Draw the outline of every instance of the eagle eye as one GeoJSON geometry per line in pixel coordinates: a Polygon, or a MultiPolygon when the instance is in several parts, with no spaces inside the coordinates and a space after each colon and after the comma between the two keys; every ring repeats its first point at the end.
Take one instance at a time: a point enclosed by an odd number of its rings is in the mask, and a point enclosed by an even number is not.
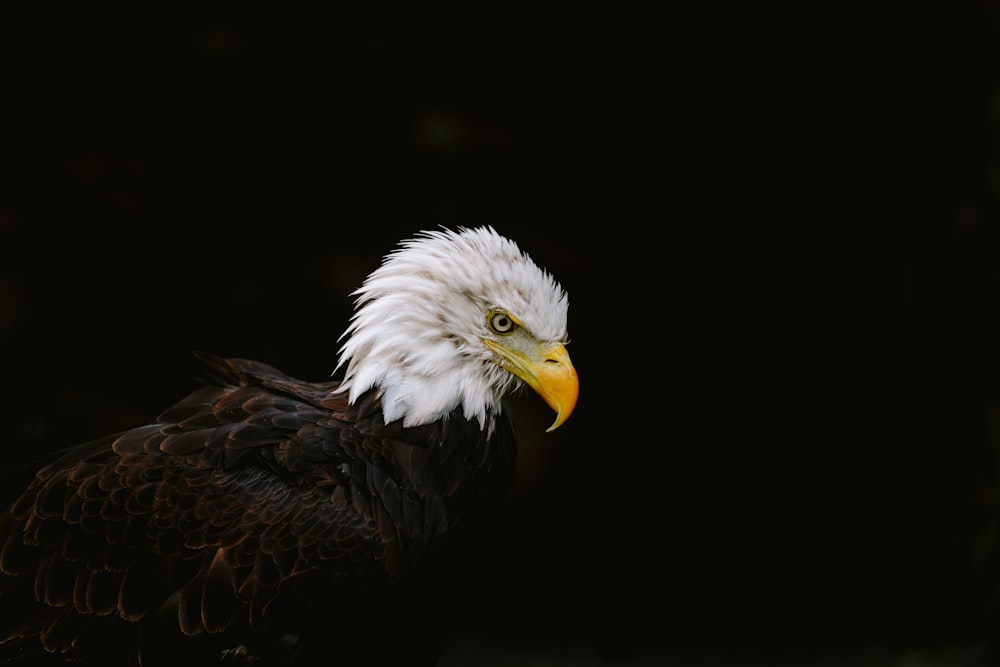
{"type": "Polygon", "coordinates": [[[507,313],[500,311],[491,311],[488,315],[488,324],[491,330],[499,334],[506,334],[511,332],[515,326],[515,322],[507,313]]]}

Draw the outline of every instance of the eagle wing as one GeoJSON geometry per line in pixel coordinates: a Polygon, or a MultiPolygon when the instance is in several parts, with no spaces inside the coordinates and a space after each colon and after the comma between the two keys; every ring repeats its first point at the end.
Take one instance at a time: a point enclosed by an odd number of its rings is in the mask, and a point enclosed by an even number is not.
{"type": "Polygon", "coordinates": [[[47,651],[72,655],[82,651],[93,629],[131,631],[158,618],[187,636],[224,636],[230,628],[265,628],[274,608],[289,612],[281,594],[303,586],[336,586],[338,579],[390,580],[400,572],[399,531],[385,516],[385,503],[398,503],[401,490],[392,486],[372,463],[393,456],[381,438],[365,431],[364,422],[378,422],[374,404],[347,406],[345,399],[330,393],[336,384],[300,382],[258,362],[204,356],[219,380],[192,393],[164,412],[157,422],[70,449],[44,468],[0,518],[0,645],[16,646],[20,640],[37,637],[47,651]]]}

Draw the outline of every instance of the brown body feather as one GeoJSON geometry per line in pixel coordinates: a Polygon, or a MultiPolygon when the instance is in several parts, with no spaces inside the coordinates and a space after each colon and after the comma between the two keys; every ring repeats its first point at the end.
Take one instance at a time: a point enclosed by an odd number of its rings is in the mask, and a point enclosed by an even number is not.
{"type": "MultiPolygon", "coordinates": [[[[344,395],[330,393],[336,382],[306,383],[261,363],[205,356],[219,382],[197,390],[164,412],[156,422],[66,451],[44,468],[0,516],[0,657],[14,657],[13,666],[41,657],[96,658],[102,664],[177,664],[179,660],[211,657],[221,664],[298,664],[291,661],[324,652],[331,664],[350,664],[351,645],[379,640],[383,623],[414,621],[414,642],[424,630],[416,611],[394,596],[410,587],[438,545],[465,517],[504,495],[513,483],[515,444],[508,422],[496,422],[492,434],[460,416],[405,430],[398,422],[383,424],[377,396],[370,392],[349,406],[344,395]],[[310,635],[326,633],[321,647],[310,635]]],[[[379,663],[375,645],[357,651],[379,663]]],[[[416,645],[393,649],[417,659],[416,645]]]]}

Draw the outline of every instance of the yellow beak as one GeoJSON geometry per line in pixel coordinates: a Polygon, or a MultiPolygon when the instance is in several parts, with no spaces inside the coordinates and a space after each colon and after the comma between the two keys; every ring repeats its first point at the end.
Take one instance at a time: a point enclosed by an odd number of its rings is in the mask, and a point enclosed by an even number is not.
{"type": "Polygon", "coordinates": [[[546,431],[551,432],[563,424],[574,410],[579,392],[578,376],[567,351],[561,343],[553,347],[528,350],[512,346],[502,346],[492,341],[483,341],[507,362],[505,367],[535,390],[557,414],[555,421],[546,431]]]}

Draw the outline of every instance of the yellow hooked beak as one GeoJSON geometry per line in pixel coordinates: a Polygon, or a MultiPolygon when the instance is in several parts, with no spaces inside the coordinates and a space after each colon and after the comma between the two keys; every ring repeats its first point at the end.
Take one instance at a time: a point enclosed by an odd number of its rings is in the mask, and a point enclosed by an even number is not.
{"type": "Polygon", "coordinates": [[[557,414],[555,421],[546,431],[553,431],[564,423],[575,408],[579,391],[579,383],[576,371],[564,346],[560,344],[550,347],[542,347],[530,338],[531,344],[524,338],[513,338],[503,340],[506,344],[509,340],[512,345],[503,345],[490,340],[484,340],[485,344],[502,358],[506,363],[501,364],[535,390],[557,414]]]}

